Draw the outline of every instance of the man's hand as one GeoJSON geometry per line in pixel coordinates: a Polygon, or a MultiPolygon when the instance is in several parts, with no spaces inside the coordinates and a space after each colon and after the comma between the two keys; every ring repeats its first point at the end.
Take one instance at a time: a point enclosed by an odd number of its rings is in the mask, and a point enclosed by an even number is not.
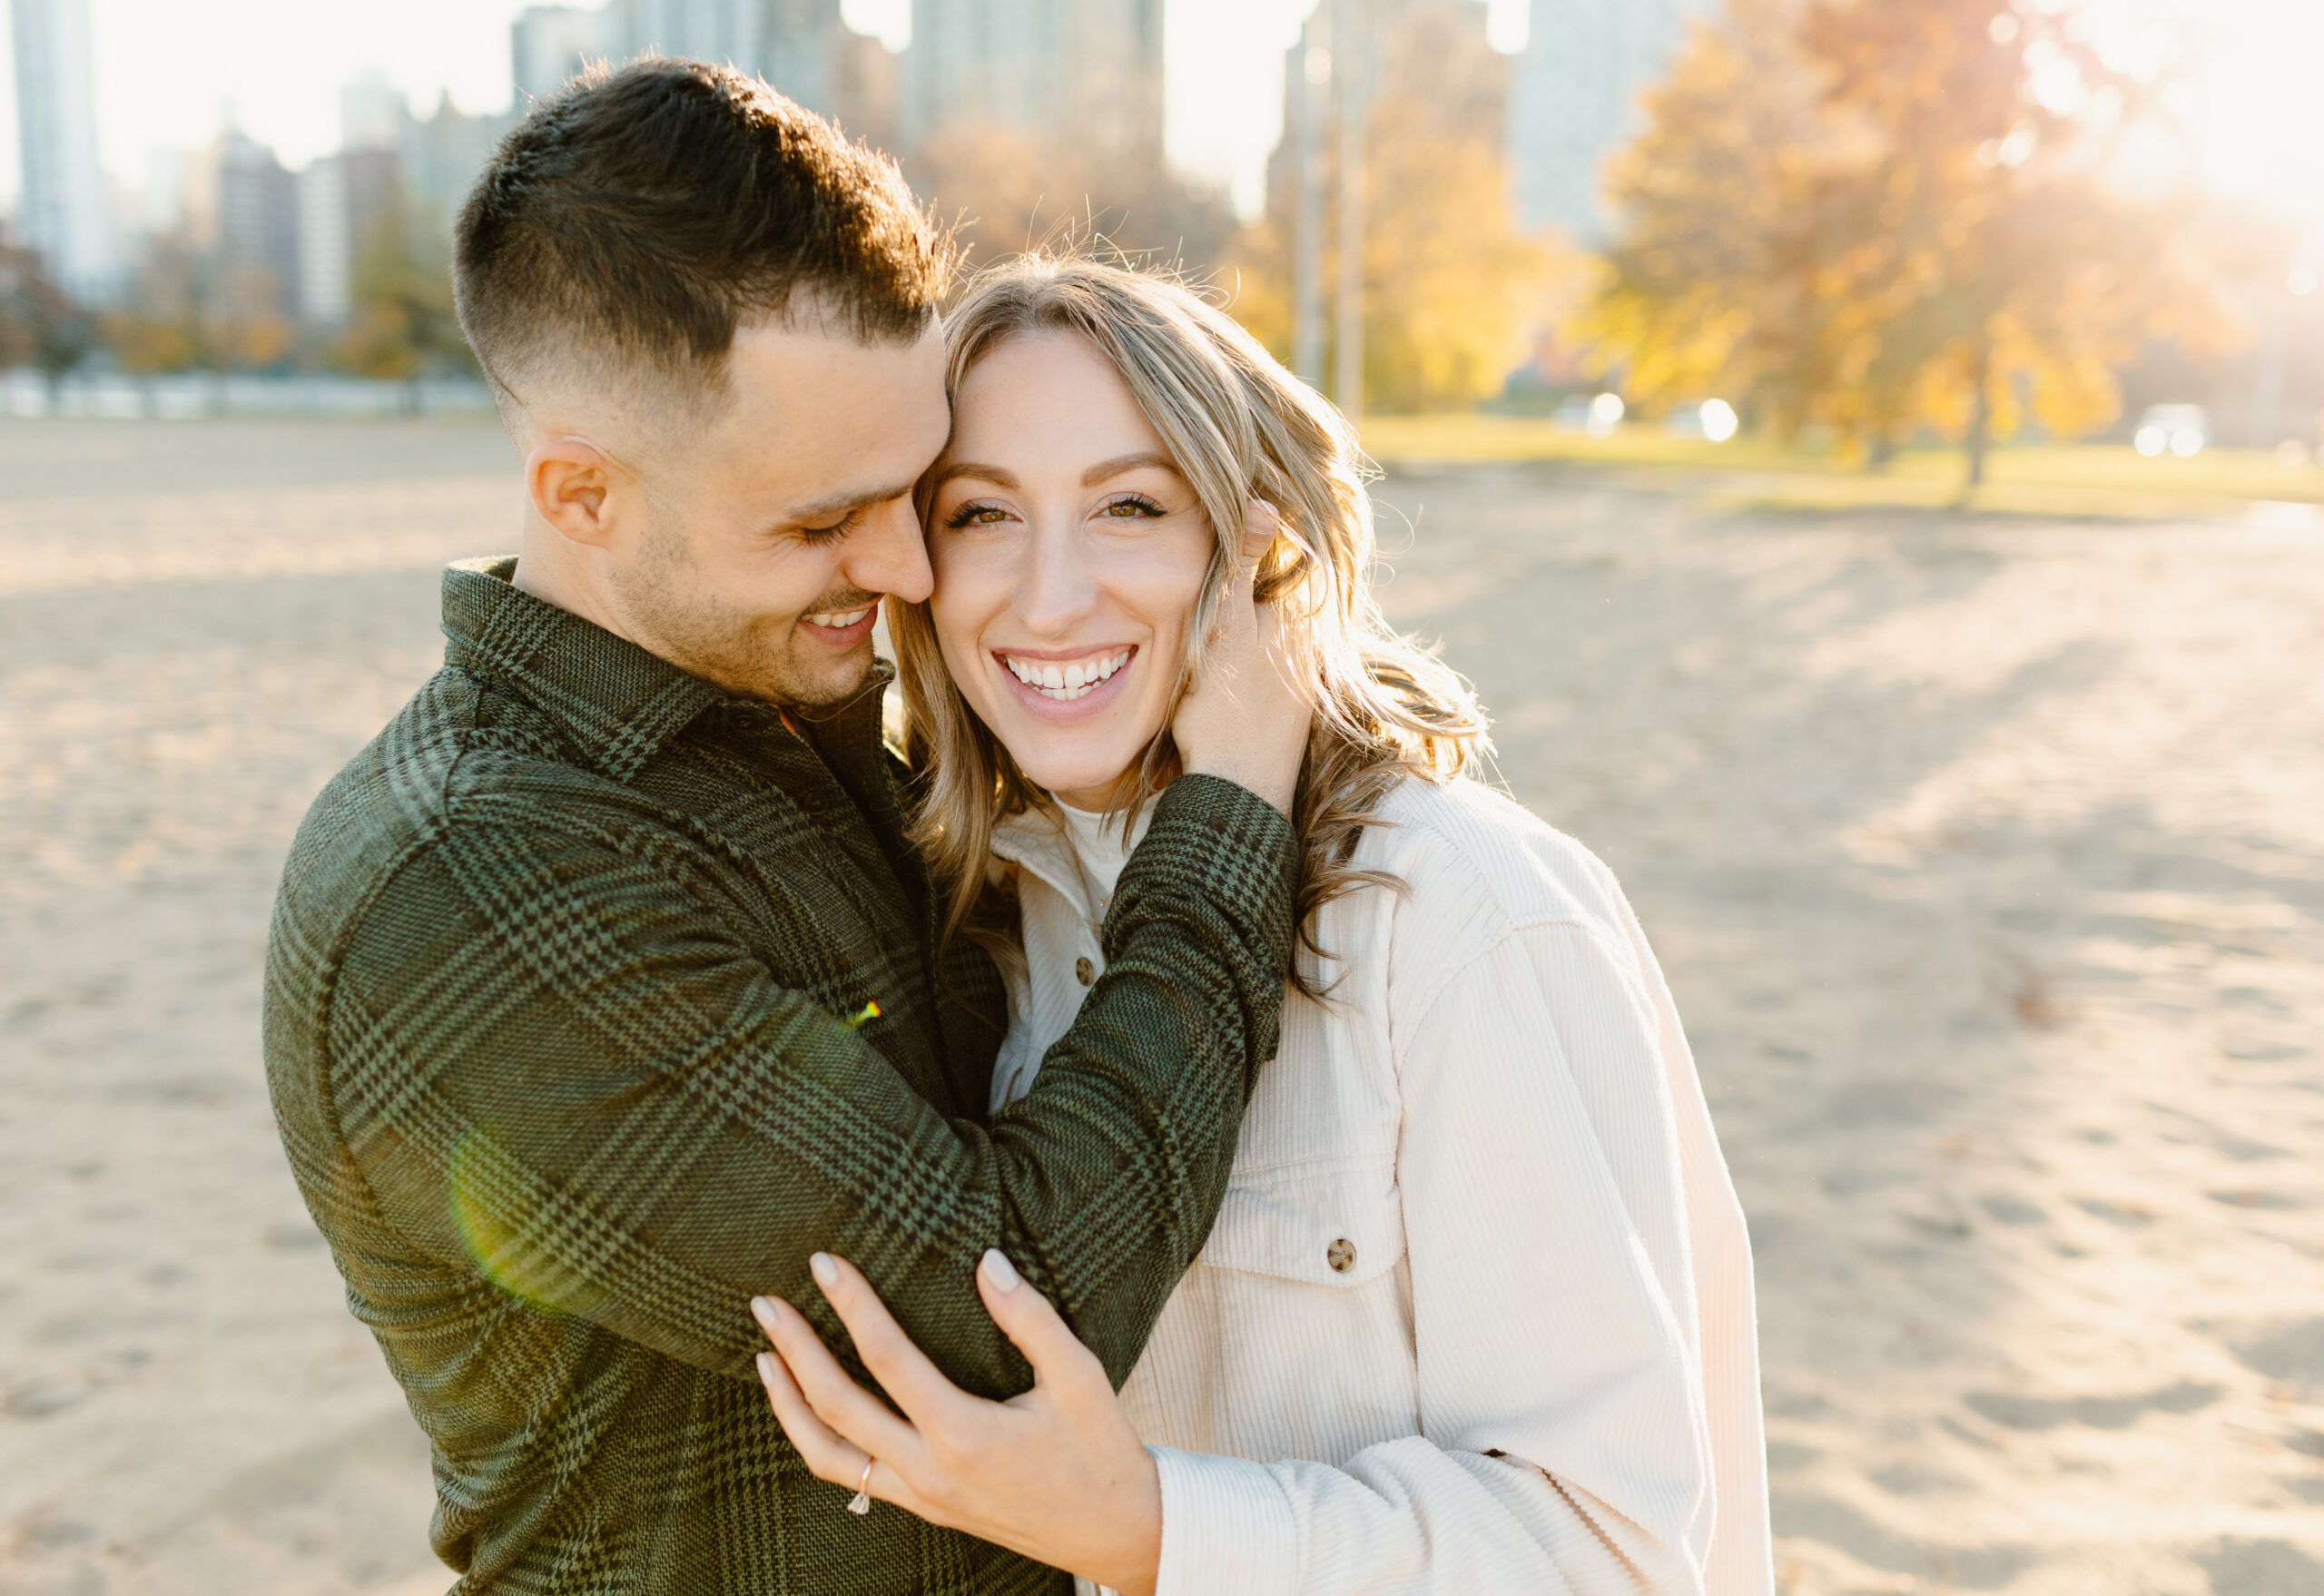
{"type": "Polygon", "coordinates": [[[1186,773],[1215,775],[1241,785],[1289,813],[1312,721],[1312,693],[1285,639],[1276,606],[1256,604],[1253,583],[1259,560],[1277,537],[1285,535],[1274,506],[1254,499],[1247,511],[1241,561],[1223,597],[1216,626],[1207,640],[1201,672],[1175,714],[1173,730],[1186,773]]]}
{"type": "Polygon", "coordinates": [[[999,1251],[988,1251],[975,1278],[987,1311],[1033,1366],[1034,1388],[1003,1404],[970,1396],[947,1381],[898,1326],[867,1281],[845,1261],[818,1253],[811,1264],[817,1285],[846,1326],[866,1367],[901,1411],[901,1415],[852,1380],[801,1314],[777,1298],[754,1298],[751,1307],[776,1349],[757,1361],[775,1416],[816,1477],[1134,1596],[1153,1591],[1160,1556],[1161,1496],[1157,1467],[1125,1419],[1101,1364],[999,1251]]]}

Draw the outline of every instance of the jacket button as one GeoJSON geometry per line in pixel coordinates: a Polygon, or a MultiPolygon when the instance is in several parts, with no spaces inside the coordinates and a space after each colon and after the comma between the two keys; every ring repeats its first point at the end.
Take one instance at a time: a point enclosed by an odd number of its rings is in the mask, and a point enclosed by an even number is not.
{"type": "Polygon", "coordinates": [[[1085,955],[1077,959],[1075,966],[1075,974],[1079,984],[1086,988],[1093,984],[1096,971],[1092,961],[1085,955]]]}
{"type": "Polygon", "coordinates": [[[1334,1272],[1345,1273],[1354,1266],[1356,1250],[1353,1243],[1344,1237],[1332,1241],[1327,1249],[1326,1257],[1328,1265],[1334,1272]]]}

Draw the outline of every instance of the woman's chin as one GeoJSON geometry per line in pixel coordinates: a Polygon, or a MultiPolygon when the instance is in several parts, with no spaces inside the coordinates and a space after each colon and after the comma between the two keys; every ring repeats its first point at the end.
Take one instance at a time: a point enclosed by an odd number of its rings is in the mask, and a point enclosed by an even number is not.
{"type": "Polygon", "coordinates": [[[1011,747],[1009,752],[1028,782],[1075,808],[1101,810],[1134,762],[1136,750],[1115,758],[1115,750],[1095,758],[1082,754],[1058,758],[1059,750],[1011,747]]]}

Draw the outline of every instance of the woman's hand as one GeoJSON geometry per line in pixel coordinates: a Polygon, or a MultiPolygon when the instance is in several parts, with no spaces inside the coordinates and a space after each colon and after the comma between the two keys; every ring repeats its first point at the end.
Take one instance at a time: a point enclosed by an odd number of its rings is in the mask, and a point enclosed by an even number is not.
{"type": "Polygon", "coordinates": [[[1259,560],[1278,537],[1291,537],[1274,506],[1255,498],[1247,507],[1242,557],[1218,607],[1216,624],[1206,642],[1200,672],[1173,716],[1172,730],[1187,773],[1216,775],[1245,786],[1287,813],[1291,809],[1312,719],[1309,698],[1297,688],[1298,668],[1285,638],[1276,606],[1256,604],[1253,587],[1259,560]]]}
{"type": "Polygon", "coordinates": [[[865,1366],[902,1411],[901,1417],[850,1377],[798,1311],[776,1298],[753,1298],[752,1309],[776,1350],[756,1360],[774,1414],[816,1477],[1002,1546],[1132,1596],[1149,1596],[1157,1574],[1161,1531],[1160,1485],[1155,1466],[1123,1415],[1102,1365],[998,1250],[990,1250],[977,1271],[977,1286],[990,1316],[1033,1365],[1034,1388],[1004,1404],[962,1393],[931,1364],[891,1318],[865,1278],[845,1261],[819,1253],[810,1262],[817,1285],[848,1329],[865,1366]]]}

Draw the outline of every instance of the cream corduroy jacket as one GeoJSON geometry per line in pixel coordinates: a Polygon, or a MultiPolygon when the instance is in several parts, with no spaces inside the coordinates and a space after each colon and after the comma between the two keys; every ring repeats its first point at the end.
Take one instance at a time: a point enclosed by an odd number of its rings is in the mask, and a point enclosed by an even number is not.
{"type": "MultiPolygon", "coordinates": [[[[1404,892],[1366,887],[1325,907],[1317,924],[1330,1001],[1293,998],[1246,1117],[1225,1207],[1197,1262],[1177,1286],[1121,1396],[1157,1463],[1165,1512],[1159,1596],[1344,1596],[1376,1592],[1768,1595],[1772,1583],[1748,1239],[1681,1028],[1662,976],[1611,873],[1581,846],[1479,783],[1405,782],[1364,830],[1353,862],[1395,875],[1404,892]]],[[[1127,852],[1118,828],[1069,810],[1005,823],[994,851],[1018,863],[1027,969],[1012,980],[1011,1029],[993,1078],[996,1108],[1022,1093],[1104,967],[1097,930],[1127,852]]]]}

